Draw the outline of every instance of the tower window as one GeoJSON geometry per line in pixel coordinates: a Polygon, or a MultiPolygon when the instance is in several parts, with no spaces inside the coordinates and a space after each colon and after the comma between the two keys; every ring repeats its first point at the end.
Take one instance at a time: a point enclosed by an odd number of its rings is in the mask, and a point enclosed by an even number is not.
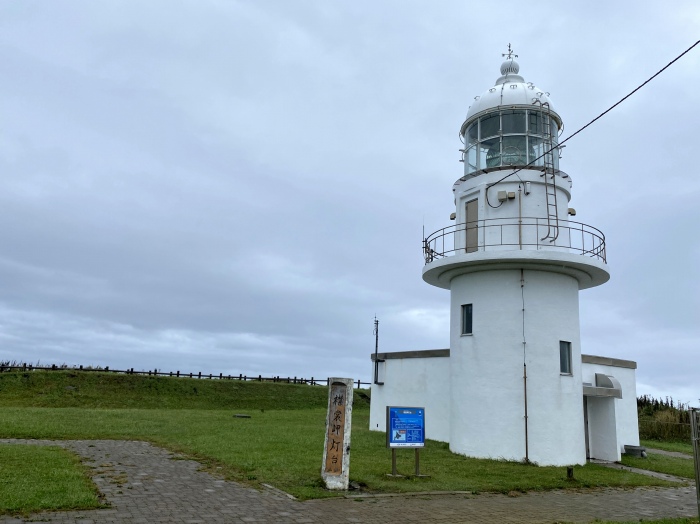
{"type": "Polygon", "coordinates": [[[472,335],[472,304],[466,304],[461,306],[461,335],[472,335]]]}
{"type": "Polygon", "coordinates": [[[571,342],[564,341],[560,341],[560,370],[561,374],[572,375],[572,361],[571,346],[571,342]]]}

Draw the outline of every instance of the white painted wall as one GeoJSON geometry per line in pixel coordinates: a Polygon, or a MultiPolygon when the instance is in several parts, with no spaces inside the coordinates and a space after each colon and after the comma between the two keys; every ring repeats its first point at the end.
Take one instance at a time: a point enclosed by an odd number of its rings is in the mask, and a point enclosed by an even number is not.
{"type": "Polygon", "coordinates": [[[614,399],[615,408],[617,445],[620,452],[624,453],[624,445],[639,445],[638,418],[636,396],[636,369],[611,365],[582,363],[582,380],[595,386],[595,374],[600,373],[613,376],[617,379],[621,386],[622,392],[622,399],[614,399]]]}
{"type": "Polygon", "coordinates": [[[578,281],[571,276],[542,271],[525,270],[522,291],[520,269],[475,272],[457,276],[451,281],[451,409],[450,448],[455,452],[476,457],[521,460],[525,459],[525,436],[523,363],[527,363],[528,385],[528,429],[529,459],[543,465],[585,464],[578,306],[578,281]],[[559,340],[571,341],[573,375],[561,376],[559,366],[559,340]],[[473,335],[461,336],[461,304],[473,304],[473,335]],[[525,308],[525,331],[526,349],[523,353],[523,296],[525,308]]]}
{"type": "Polygon", "coordinates": [[[425,407],[426,438],[446,442],[449,438],[449,428],[450,418],[449,413],[450,357],[434,357],[432,358],[389,358],[380,364],[380,380],[384,380],[384,385],[371,384],[370,430],[385,432],[386,428],[386,406],[425,407]]]}
{"type": "MultiPolygon", "coordinates": [[[[518,249],[519,228],[513,218],[522,217],[527,218],[540,217],[539,227],[535,226],[533,221],[526,220],[520,229],[525,250],[538,249],[566,251],[572,240],[568,233],[563,227],[559,238],[554,243],[538,241],[547,234],[547,205],[545,185],[541,170],[524,170],[488,189],[488,199],[486,198],[488,186],[503,178],[507,171],[500,170],[464,180],[458,180],[453,187],[456,209],[456,224],[466,223],[466,203],[476,198],[479,200],[479,218],[481,226],[478,233],[480,246],[486,245],[489,251],[511,250],[518,249]],[[497,196],[499,191],[513,192],[517,198],[499,203],[497,196]],[[525,182],[529,182],[530,194],[525,194],[525,182]]],[[[554,179],[556,185],[558,218],[562,226],[568,225],[568,212],[570,196],[571,178],[557,175],[554,179]]],[[[464,247],[464,235],[458,235],[455,240],[457,248],[464,247]]]]}
{"type": "Polygon", "coordinates": [[[621,457],[619,448],[616,427],[616,410],[615,399],[611,397],[587,397],[588,413],[589,439],[589,450],[591,458],[608,461],[619,461],[621,457]]]}
{"type": "MultiPolygon", "coordinates": [[[[385,406],[424,406],[427,412],[426,427],[427,438],[449,442],[452,434],[457,441],[450,447],[456,452],[472,456],[521,460],[524,455],[524,410],[522,388],[522,358],[507,359],[508,353],[495,351],[484,359],[481,342],[486,336],[484,319],[501,317],[501,322],[494,332],[507,328],[503,305],[494,300],[490,311],[485,303],[474,312],[474,335],[460,338],[460,351],[470,344],[474,358],[472,363],[461,362],[482,376],[467,379],[464,372],[458,372],[453,357],[411,358],[389,358],[380,364],[380,379],[385,385],[372,385],[370,430],[386,431],[385,406]],[[495,362],[498,366],[496,382],[487,379],[488,368],[495,362]],[[469,447],[469,439],[462,438],[465,425],[479,446],[469,447]],[[451,420],[458,421],[451,429],[451,420]]],[[[549,355],[535,354],[528,355],[529,459],[542,465],[554,463],[565,465],[583,462],[578,455],[585,452],[581,381],[595,385],[595,373],[614,376],[622,386],[623,399],[588,397],[589,441],[591,456],[603,460],[618,461],[625,445],[639,445],[636,404],[635,368],[581,362],[572,346],[573,376],[563,376],[559,373],[558,338],[554,349],[549,355]]],[[[525,271],[526,307],[538,292],[531,287],[540,288],[540,294],[546,295],[547,273],[525,271]]],[[[527,345],[543,345],[550,337],[541,333],[531,334],[526,326],[527,345]]],[[[561,327],[574,321],[545,313],[557,325],[562,337],[566,336],[561,327]]],[[[503,283],[515,275],[519,282],[519,271],[510,271],[510,276],[494,274],[490,277],[503,283]]],[[[522,326],[510,326],[511,337],[517,339],[522,326]]],[[[519,339],[511,347],[523,348],[519,339]]]]}

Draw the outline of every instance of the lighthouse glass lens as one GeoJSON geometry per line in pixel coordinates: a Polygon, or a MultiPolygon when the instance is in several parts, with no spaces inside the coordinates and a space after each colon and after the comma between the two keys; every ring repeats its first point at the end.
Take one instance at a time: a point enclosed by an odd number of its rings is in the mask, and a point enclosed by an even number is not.
{"type": "Polygon", "coordinates": [[[478,121],[469,126],[469,127],[466,134],[467,136],[467,143],[471,145],[472,144],[476,144],[478,141],[478,121]]]}
{"type": "Polygon", "coordinates": [[[503,134],[525,134],[526,128],[525,111],[504,111],[502,115],[502,126],[503,134]]]}
{"type": "Polygon", "coordinates": [[[551,117],[551,125],[550,127],[552,139],[552,144],[555,145],[558,143],[558,125],[555,119],[551,117]]]}
{"type": "Polygon", "coordinates": [[[545,150],[543,140],[542,138],[530,136],[529,139],[529,155],[528,162],[534,162],[533,165],[540,166],[544,165],[544,160],[542,156],[545,150]]]}
{"type": "MultiPolygon", "coordinates": [[[[512,166],[525,166],[529,164],[536,166],[545,166],[545,158],[540,158],[548,148],[557,145],[558,124],[554,118],[544,121],[543,118],[551,118],[539,110],[527,109],[506,109],[489,113],[470,124],[464,133],[466,149],[464,153],[465,171],[469,174],[485,169],[512,166]],[[545,134],[549,129],[551,141],[547,140],[545,134]],[[549,126],[545,125],[549,121],[549,126]]],[[[547,165],[558,169],[558,150],[548,158],[547,165]]]]}
{"type": "Polygon", "coordinates": [[[500,117],[499,113],[494,115],[486,116],[481,119],[481,137],[483,141],[483,139],[498,135],[500,128],[500,117]]]}
{"type": "Polygon", "coordinates": [[[487,168],[497,167],[501,165],[501,160],[500,141],[497,137],[493,139],[485,140],[480,145],[480,149],[482,153],[480,156],[483,160],[485,157],[485,163],[487,168]]]}
{"type": "Polygon", "coordinates": [[[542,134],[542,128],[541,117],[539,112],[533,111],[529,111],[528,118],[528,129],[531,134],[542,134]]]}
{"type": "MultiPolygon", "coordinates": [[[[505,136],[502,141],[502,165],[523,165],[527,164],[526,145],[526,136],[505,136]]],[[[524,123],[524,116],[523,118],[523,125],[524,123]]]]}
{"type": "Polygon", "coordinates": [[[477,171],[477,150],[476,146],[471,146],[466,152],[465,157],[465,161],[467,164],[467,173],[471,173],[477,171]]]}

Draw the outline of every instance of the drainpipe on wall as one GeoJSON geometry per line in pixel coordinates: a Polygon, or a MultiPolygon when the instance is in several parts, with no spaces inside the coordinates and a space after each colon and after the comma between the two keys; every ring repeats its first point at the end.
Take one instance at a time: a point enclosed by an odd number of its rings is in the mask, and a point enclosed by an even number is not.
{"type": "Polygon", "coordinates": [[[378,347],[378,330],[379,322],[375,315],[374,324],[375,346],[375,357],[374,361],[375,363],[374,370],[374,384],[379,384],[379,370],[378,347]]]}
{"type": "Polygon", "coordinates": [[[528,414],[527,391],[527,375],[526,364],[524,363],[523,379],[524,391],[524,409],[525,431],[525,462],[529,464],[529,454],[528,431],[528,414]]]}
{"type": "Polygon", "coordinates": [[[527,379],[526,356],[525,320],[524,282],[524,269],[521,269],[521,286],[522,308],[522,320],[523,352],[523,377],[524,399],[524,418],[525,440],[525,462],[529,464],[529,450],[528,427],[528,413],[527,390],[527,379]]]}

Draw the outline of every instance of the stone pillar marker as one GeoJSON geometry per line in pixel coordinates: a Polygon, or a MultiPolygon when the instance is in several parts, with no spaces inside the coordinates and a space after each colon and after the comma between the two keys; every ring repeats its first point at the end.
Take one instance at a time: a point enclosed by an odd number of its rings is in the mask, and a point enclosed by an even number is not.
{"type": "Polygon", "coordinates": [[[328,409],[326,421],[326,430],[322,469],[322,477],[328,489],[337,490],[347,490],[349,485],[349,473],[352,407],[353,397],[353,378],[329,378],[329,386],[328,409]]]}

